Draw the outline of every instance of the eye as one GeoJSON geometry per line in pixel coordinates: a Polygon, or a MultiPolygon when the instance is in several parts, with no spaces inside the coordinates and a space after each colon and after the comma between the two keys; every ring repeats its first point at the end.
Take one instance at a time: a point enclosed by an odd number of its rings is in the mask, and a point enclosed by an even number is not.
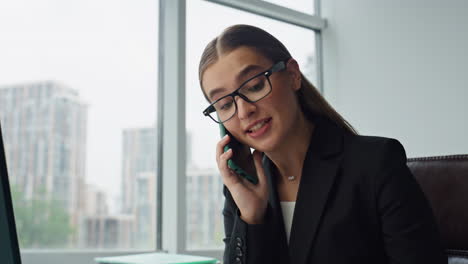
{"type": "Polygon", "coordinates": [[[264,82],[262,81],[254,85],[249,87],[248,90],[248,92],[257,92],[263,89],[264,87],[264,82]]]}
{"type": "Polygon", "coordinates": [[[230,97],[226,97],[218,101],[214,104],[215,109],[219,112],[228,111],[232,108],[233,103],[234,103],[232,98],[230,97]]]}
{"type": "Polygon", "coordinates": [[[221,106],[220,110],[229,110],[232,106],[233,102],[231,101],[226,103],[225,103],[221,106]]]}

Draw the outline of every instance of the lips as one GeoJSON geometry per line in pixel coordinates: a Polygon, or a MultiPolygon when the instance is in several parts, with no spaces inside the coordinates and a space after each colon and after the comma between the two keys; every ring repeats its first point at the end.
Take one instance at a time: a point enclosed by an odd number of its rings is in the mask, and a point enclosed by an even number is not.
{"type": "Polygon", "coordinates": [[[245,130],[246,133],[254,133],[256,132],[264,126],[269,122],[271,121],[271,117],[269,118],[267,118],[256,121],[248,126],[248,129],[245,130]]]}

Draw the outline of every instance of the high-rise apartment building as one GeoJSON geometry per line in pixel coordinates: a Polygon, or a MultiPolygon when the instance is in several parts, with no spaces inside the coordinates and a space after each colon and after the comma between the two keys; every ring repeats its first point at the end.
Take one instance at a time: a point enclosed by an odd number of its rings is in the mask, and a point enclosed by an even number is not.
{"type": "Polygon", "coordinates": [[[222,210],[224,203],[222,188],[222,180],[217,169],[205,169],[189,168],[187,172],[187,236],[188,248],[193,250],[200,249],[215,249],[222,246],[222,240],[224,233],[222,218],[222,210]]]}
{"type": "Polygon", "coordinates": [[[133,247],[142,248],[154,247],[156,239],[156,182],[157,146],[156,128],[144,128],[124,129],[123,134],[122,163],[122,214],[131,215],[135,217],[135,231],[131,238],[133,247]]]}
{"type": "Polygon", "coordinates": [[[142,172],[137,175],[136,189],[135,222],[135,242],[134,246],[137,248],[155,248],[156,238],[156,172],[142,172]]]}
{"type": "Polygon", "coordinates": [[[156,173],[156,161],[157,146],[156,129],[154,128],[136,128],[134,129],[124,129],[123,134],[122,161],[122,213],[127,214],[134,214],[136,209],[136,187],[138,175],[142,173],[156,173]]]}
{"type": "Polygon", "coordinates": [[[75,227],[78,223],[79,215],[83,209],[82,196],[85,174],[85,161],[87,118],[87,105],[80,99],[77,91],[57,82],[51,81],[38,82],[10,85],[0,87],[0,118],[2,126],[9,172],[11,177],[11,184],[16,186],[26,199],[52,199],[58,201],[70,216],[70,224],[75,227]]]}
{"type": "Polygon", "coordinates": [[[94,249],[118,249],[127,250],[132,247],[132,238],[134,231],[134,217],[129,215],[97,215],[95,216],[86,216],[83,220],[84,225],[83,228],[84,234],[82,235],[83,243],[88,247],[94,249]]]}

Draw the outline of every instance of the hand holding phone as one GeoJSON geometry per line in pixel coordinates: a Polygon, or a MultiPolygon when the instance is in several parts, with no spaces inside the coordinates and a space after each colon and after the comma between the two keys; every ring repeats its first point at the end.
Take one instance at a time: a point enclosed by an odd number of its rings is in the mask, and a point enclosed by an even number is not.
{"type": "Polygon", "coordinates": [[[222,124],[220,124],[220,131],[221,137],[224,137],[227,133],[230,137],[230,141],[224,148],[224,152],[226,152],[230,149],[232,149],[234,153],[233,157],[228,160],[228,167],[241,176],[245,178],[254,184],[258,184],[258,179],[254,162],[253,157],[248,146],[242,144],[230,134],[222,124]]]}
{"type": "Polygon", "coordinates": [[[217,147],[217,162],[224,184],[228,189],[230,193],[241,213],[241,219],[250,224],[258,224],[263,223],[268,201],[268,192],[267,181],[262,164],[262,154],[256,149],[252,155],[248,146],[242,144],[229,133],[225,128],[220,125],[221,131],[221,135],[227,135],[218,142],[217,147]]]}

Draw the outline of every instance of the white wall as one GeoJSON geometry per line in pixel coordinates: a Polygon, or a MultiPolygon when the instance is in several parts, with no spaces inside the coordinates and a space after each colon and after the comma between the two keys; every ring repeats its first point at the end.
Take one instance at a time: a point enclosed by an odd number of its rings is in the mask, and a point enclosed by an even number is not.
{"type": "Polygon", "coordinates": [[[392,137],[399,139],[405,147],[409,157],[428,155],[441,155],[468,152],[468,1],[462,0],[337,0],[322,0],[322,16],[328,20],[328,27],[323,31],[324,63],[324,89],[326,99],[362,134],[392,137]]]}

